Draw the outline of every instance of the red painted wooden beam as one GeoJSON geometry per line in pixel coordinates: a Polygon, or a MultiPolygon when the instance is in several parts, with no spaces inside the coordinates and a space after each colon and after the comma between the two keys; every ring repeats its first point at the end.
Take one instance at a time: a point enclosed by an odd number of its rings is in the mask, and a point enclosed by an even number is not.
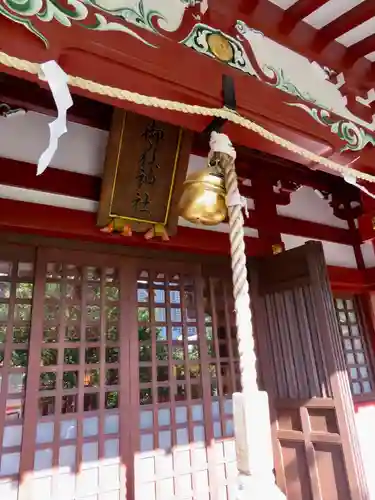
{"type": "MultiPolygon", "coordinates": [[[[179,227],[176,235],[168,242],[162,242],[158,239],[146,241],[142,235],[135,235],[130,238],[123,237],[118,235],[108,235],[100,232],[95,223],[96,219],[95,214],[79,211],[15,201],[0,199],[0,232],[14,232],[54,237],[67,238],[75,240],[109,244],[135,246],[166,251],[178,251],[207,254],[229,255],[229,240],[228,235],[223,233],[197,229],[179,227]]],[[[375,269],[363,271],[329,266],[328,271],[333,290],[361,292],[375,285],[375,269]]],[[[267,254],[268,248],[260,239],[245,237],[246,243],[246,251],[248,256],[267,254]]]]}
{"type": "Polygon", "coordinates": [[[373,212],[368,212],[364,214],[358,218],[358,230],[362,241],[371,241],[375,240],[375,232],[374,227],[375,215],[375,211],[371,211],[373,212]]]}
{"type": "MultiPolygon", "coordinates": [[[[69,196],[88,199],[95,201],[99,201],[101,180],[97,177],[53,168],[49,168],[40,176],[35,176],[36,166],[31,164],[3,158],[0,162],[0,184],[69,196]]],[[[296,219],[278,215],[277,220],[278,231],[282,233],[352,245],[357,242],[356,237],[349,230],[328,226],[318,223],[296,219]]],[[[271,234],[275,234],[275,222],[267,216],[267,210],[251,211],[250,217],[245,223],[248,227],[260,229],[271,234]]],[[[240,191],[245,195],[254,195],[254,187],[241,186],[240,191]]],[[[33,225],[32,218],[27,218],[23,223],[33,225]]],[[[278,200],[278,195],[274,194],[274,202],[278,200]]]]}
{"type": "MultiPolygon", "coordinates": [[[[118,235],[107,235],[100,232],[95,224],[96,214],[40,205],[31,204],[9,200],[0,200],[0,232],[15,232],[25,234],[32,234],[51,237],[66,238],[79,241],[143,247],[163,251],[179,251],[193,253],[224,255],[229,255],[229,240],[227,234],[197,229],[179,227],[176,236],[172,238],[170,242],[162,242],[158,240],[146,241],[142,235],[135,235],[130,238],[122,237],[118,235]]],[[[360,293],[375,287],[375,269],[364,271],[328,266],[328,271],[331,284],[334,291],[348,291],[356,293],[360,293]]],[[[248,256],[263,255],[269,250],[260,239],[245,237],[246,243],[246,251],[248,256]]]]}
{"type": "MultiPolygon", "coordinates": [[[[162,242],[157,238],[146,241],[143,235],[136,234],[129,238],[114,234],[110,235],[101,232],[96,225],[96,214],[80,211],[10,200],[0,199],[0,231],[34,234],[102,243],[135,246],[164,250],[171,250],[197,253],[229,255],[229,236],[224,233],[189,228],[179,227],[176,235],[168,242],[162,242]]],[[[266,250],[262,241],[256,238],[245,237],[248,256],[264,254],[266,250]]]]}
{"type": "Polygon", "coordinates": [[[371,268],[366,269],[365,274],[366,278],[366,282],[374,291],[375,289],[375,267],[371,268]]]}
{"type": "Polygon", "coordinates": [[[297,2],[290,6],[286,11],[288,17],[297,19],[301,20],[305,18],[325,4],[330,0],[297,0],[297,2]]]}
{"type": "Polygon", "coordinates": [[[317,36],[317,44],[321,49],[334,40],[362,23],[375,16],[375,3],[371,0],[367,0],[355,6],[351,9],[332,21],[320,30],[317,36]]]}
{"type": "Polygon", "coordinates": [[[277,244],[282,245],[279,222],[280,218],[278,215],[276,202],[277,196],[273,189],[273,182],[268,176],[262,175],[262,171],[258,169],[252,179],[252,186],[254,189],[254,205],[255,207],[254,214],[260,215],[257,218],[257,226],[259,238],[266,242],[269,248],[269,252],[272,253],[272,247],[277,244]]]}
{"type": "Polygon", "coordinates": [[[261,2],[263,0],[241,0],[240,7],[239,7],[241,12],[247,15],[248,15],[252,14],[255,9],[256,9],[261,2]]]}
{"type": "MultiPolygon", "coordinates": [[[[33,111],[48,115],[57,116],[56,106],[50,90],[41,86],[44,83],[26,82],[22,79],[3,73],[0,77],[0,102],[4,102],[12,106],[22,107],[28,111],[33,111]]],[[[78,95],[74,97],[74,106],[68,110],[67,116],[69,121],[109,131],[113,107],[78,95]]]]}
{"type": "Polygon", "coordinates": [[[375,268],[368,268],[363,270],[338,267],[334,266],[328,266],[328,273],[332,289],[335,291],[348,292],[361,294],[370,291],[375,290],[375,268]]]}
{"type": "Polygon", "coordinates": [[[364,270],[344,268],[333,266],[328,266],[328,273],[331,286],[334,292],[341,292],[362,293],[368,290],[372,286],[372,276],[368,272],[369,270],[364,271],[364,270]]]}
{"type": "Polygon", "coordinates": [[[64,195],[98,201],[100,197],[101,181],[102,180],[98,177],[49,167],[42,175],[36,176],[36,165],[7,158],[0,158],[0,184],[64,195]]]}
{"type": "MultiPolygon", "coordinates": [[[[0,184],[15,186],[89,199],[99,201],[101,179],[97,177],[49,167],[41,176],[36,176],[36,165],[25,162],[0,157],[0,184]]],[[[240,178],[245,179],[251,179],[254,173],[267,170],[267,178],[275,182],[280,179],[292,180],[299,184],[309,186],[313,188],[342,193],[343,201],[348,196],[352,196],[353,187],[346,184],[339,178],[320,172],[309,170],[280,159],[274,164],[267,162],[267,158],[256,159],[256,169],[245,163],[241,163],[241,149],[237,154],[240,160],[236,162],[236,169],[240,178]]],[[[254,188],[250,186],[240,185],[241,194],[249,198],[254,198],[254,188]]],[[[284,196],[274,193],[276,204],[283,204],[284,196]]],[[[199,150],[192,150],[199,155],[203,152],[199,150]]]]}

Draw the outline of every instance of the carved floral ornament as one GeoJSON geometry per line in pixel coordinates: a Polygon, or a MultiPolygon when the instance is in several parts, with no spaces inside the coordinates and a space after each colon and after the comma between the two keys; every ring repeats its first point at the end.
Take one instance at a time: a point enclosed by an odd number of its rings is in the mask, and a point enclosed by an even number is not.
{"type": "Polygon", "coordinates": [[[151,42],[146,32],[167,37],[200,53],[218,60],[238,70],[248,74],[300,100],[300,103],[285,102],[288,105],[298,107],[323,126],[327,127],[344,142],[343,150],[360,151],[368,144],[375,145],[375,121],[373,117],[375,96],[375,90],[371,90],[366,96],[359,97],[353,96],[343,74],[338,74],[327,68],[323,68],[300,55],[285,48],[239,20],[235,25],[236,37],[231,36],[203,23],[207,7],[207,0],[150,0],[146,2],[142,0],[70,0],[68,9],[61,0],[3,0],[0,6],[0,13],[13,21],[23,25],[48,45],[48,40],[34,25],[33,19],[45,22],[57,22],[67,27],[75,23],[86,29],[96,31],[119,31],[136,38],[142,43],[157,49],[154,37],[151,42]]]}
{"type": "Polygon", "coordinates": [[[5,118],[9,118],[11,117],[24,115],[26,112],[26,110],[22,108],[16,107],[14,107],[6,103],[0,102],[0,117],[5,118]]]}
{"type": "MultiPolygon", "coordinates": [[[[363,212],[363,210],[358,190],[348,189],[330,190],[314,189],[315,194],[322,200],[328,204],[332,209],[333,214],[339,219],[346,220],[349,218],[358,218],[363,212]]],[[[293,194],[303,188],[303,185],[290,180],[282,179],[274,183],[273,189],[276,196],[276,204],[285,206],[291,204],[293,194]]]]}

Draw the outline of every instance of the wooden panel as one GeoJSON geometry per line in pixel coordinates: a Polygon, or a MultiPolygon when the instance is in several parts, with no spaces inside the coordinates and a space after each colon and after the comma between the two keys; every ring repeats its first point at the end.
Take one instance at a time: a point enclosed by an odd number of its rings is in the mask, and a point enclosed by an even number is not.
{"type": "Polygon", "coordinates": [[[291,441],[288,441],[281,443],[281,451],[283,459],[283,463],[284,467],[287,472],[286,477],[286,492],[288,500],[298,500],[302,499],[311,500],[313,499],[311,489],[309,483],[309,479],[308,468],[305,451],[303,443],[298,443],[291,441]]]}
{"type": "Polygon", "coordinates": [[[250,266],[251,287],[262,377],[263,383],[270,396],[272,428],[275,447],[277,478],[281,488],[288,494],[288,498],[310,498],[314,500],[353,500],[366,498],[367,492],[355,428],[353,406],[333,302],[329,287],[321,243],[310,242],[303,246],[275,256],[252,260],[250,266]]]}
{"type": "Polygon", "coordinates": [[[324,443],[315,443],[314,448],[316,461],[321,490],[322,500],[339,500],[345,498],[350,498],[350,494],[347,477],[345,469],[345,461],[343,455],[342,448],[335,445],[324,443]]]}
{"type": "MultiPolygon", "coordinates": [[[[273,374],[277,374],[273,382],[273,392],[277,398],[306,398],[327,396],[332,393],[322,352],[316,324],[313,320],[311,309],[312,296],[308,285],[300,286],[307,278],[298,274],[298,269],[292,269],[296,280],[292,289],[291,281],[276,282],[275,287],[280,288],[280,283],[283,288],[289,288],[282,291],[267,293],[264,298],[264,311],[266,315],[266,326],[269,330],[269,335],[259,340],[266,346],[273,374]],[[303,331],[305,336],[300,336],[303,331]]],[[[263,294],[267,288],[265,279],[260,286],[263,294]]],[[[278,280],[278,274],[285,273],[285,270],[280,273],[275,272],[274,277],[278,280]]]]}

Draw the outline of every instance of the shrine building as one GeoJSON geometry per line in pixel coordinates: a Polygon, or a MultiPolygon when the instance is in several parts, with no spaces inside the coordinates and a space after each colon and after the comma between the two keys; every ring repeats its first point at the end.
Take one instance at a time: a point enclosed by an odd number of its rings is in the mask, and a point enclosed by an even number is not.
{"type": "Polygon", "coordinates": [[[369,0],[55,0],[0,1],[0,500],[237,500],[241,498],[302,500],[375,500],[375,49],[375,1],[369,0]]]}

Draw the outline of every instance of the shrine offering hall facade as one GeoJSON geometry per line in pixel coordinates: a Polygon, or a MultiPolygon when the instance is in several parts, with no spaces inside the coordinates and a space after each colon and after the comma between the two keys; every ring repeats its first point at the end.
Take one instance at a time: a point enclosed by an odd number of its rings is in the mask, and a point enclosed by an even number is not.
{"type": "MultiPolygon", "coordinates": [[[[49,117],[29,110],[27,115],[1,119],[0,217],[1,233],[0,262],[0,373],[2,384],[0,399],[0,489],[2,498],[30,498],[110,500],[122,498],[232,498],[237,474],[233,432],[232,394],[241,388],[230,266],[227,222],[202,230],[180,218],[174,235],[164,242],[158,236],[146,241],[141,232],[128,236],[100,231],[96,219],[103,168],[109,131],[70,122],[52,164],[41,177],[34,174],[49,117]]],[[[359,200],[356,189],[347,188],[342,180],[264,155],[245,153],[237,159],[239,174],[246,160],[250,175],[241,178],[241,192],[246,196],[250,214],[246,222],[245,234],[261,385],[269,390],[277,481],[289,498],[296,499],[317,480],[329,495],[322,498],[349,498],[345,459],[349,440],[338,382],[340,378],[350,385],[365,464],[372,469],[374,429],[373,318],[372,291],[375,281],[375,256],[372,242],[361,243],[356,228],[359,200]],[[332,349],[330,335],[336,336],[338,367],[324,354],[332,349]],[[315,451],[315,475],[310,471],[306,456],[310,446],[315,451]]],[[[206,167],[208,151],[201,151],[199,138],[194,138],[187,159],[187,175],[206,167]]]]}
{"type": "MultiPolygon", "coordinates": [[[[219,0],[123,0],[16,2],[0,1],[0,500],[237,500],[239,460],[235,448],[233,394],[257,385],[268,394],[271,444],[268,476],[290,500],[375,500],[375,205],[374,198],[375,6],[373,0],[264,0],[223,2],[219,0]],[[232,282],[231,251],[243,241],[230,235],[236,209],[236,236],[241,233],[240,203],[244,209],[244,239],[252,318],[247,333],[239,335],[237,289],[232,282]],[[211,131],[225,133],[234,145],[214,149],[221,140],[211,131]],[[228,191],[234,161],[239,190],[228,191]],[[242,361],[255,358],[257,368],[242,361]]],[[[257,430],[268,428],[268,419],[253,400],[247,402],[250,456],[266,456],[252,444],[257,430]]]]}

